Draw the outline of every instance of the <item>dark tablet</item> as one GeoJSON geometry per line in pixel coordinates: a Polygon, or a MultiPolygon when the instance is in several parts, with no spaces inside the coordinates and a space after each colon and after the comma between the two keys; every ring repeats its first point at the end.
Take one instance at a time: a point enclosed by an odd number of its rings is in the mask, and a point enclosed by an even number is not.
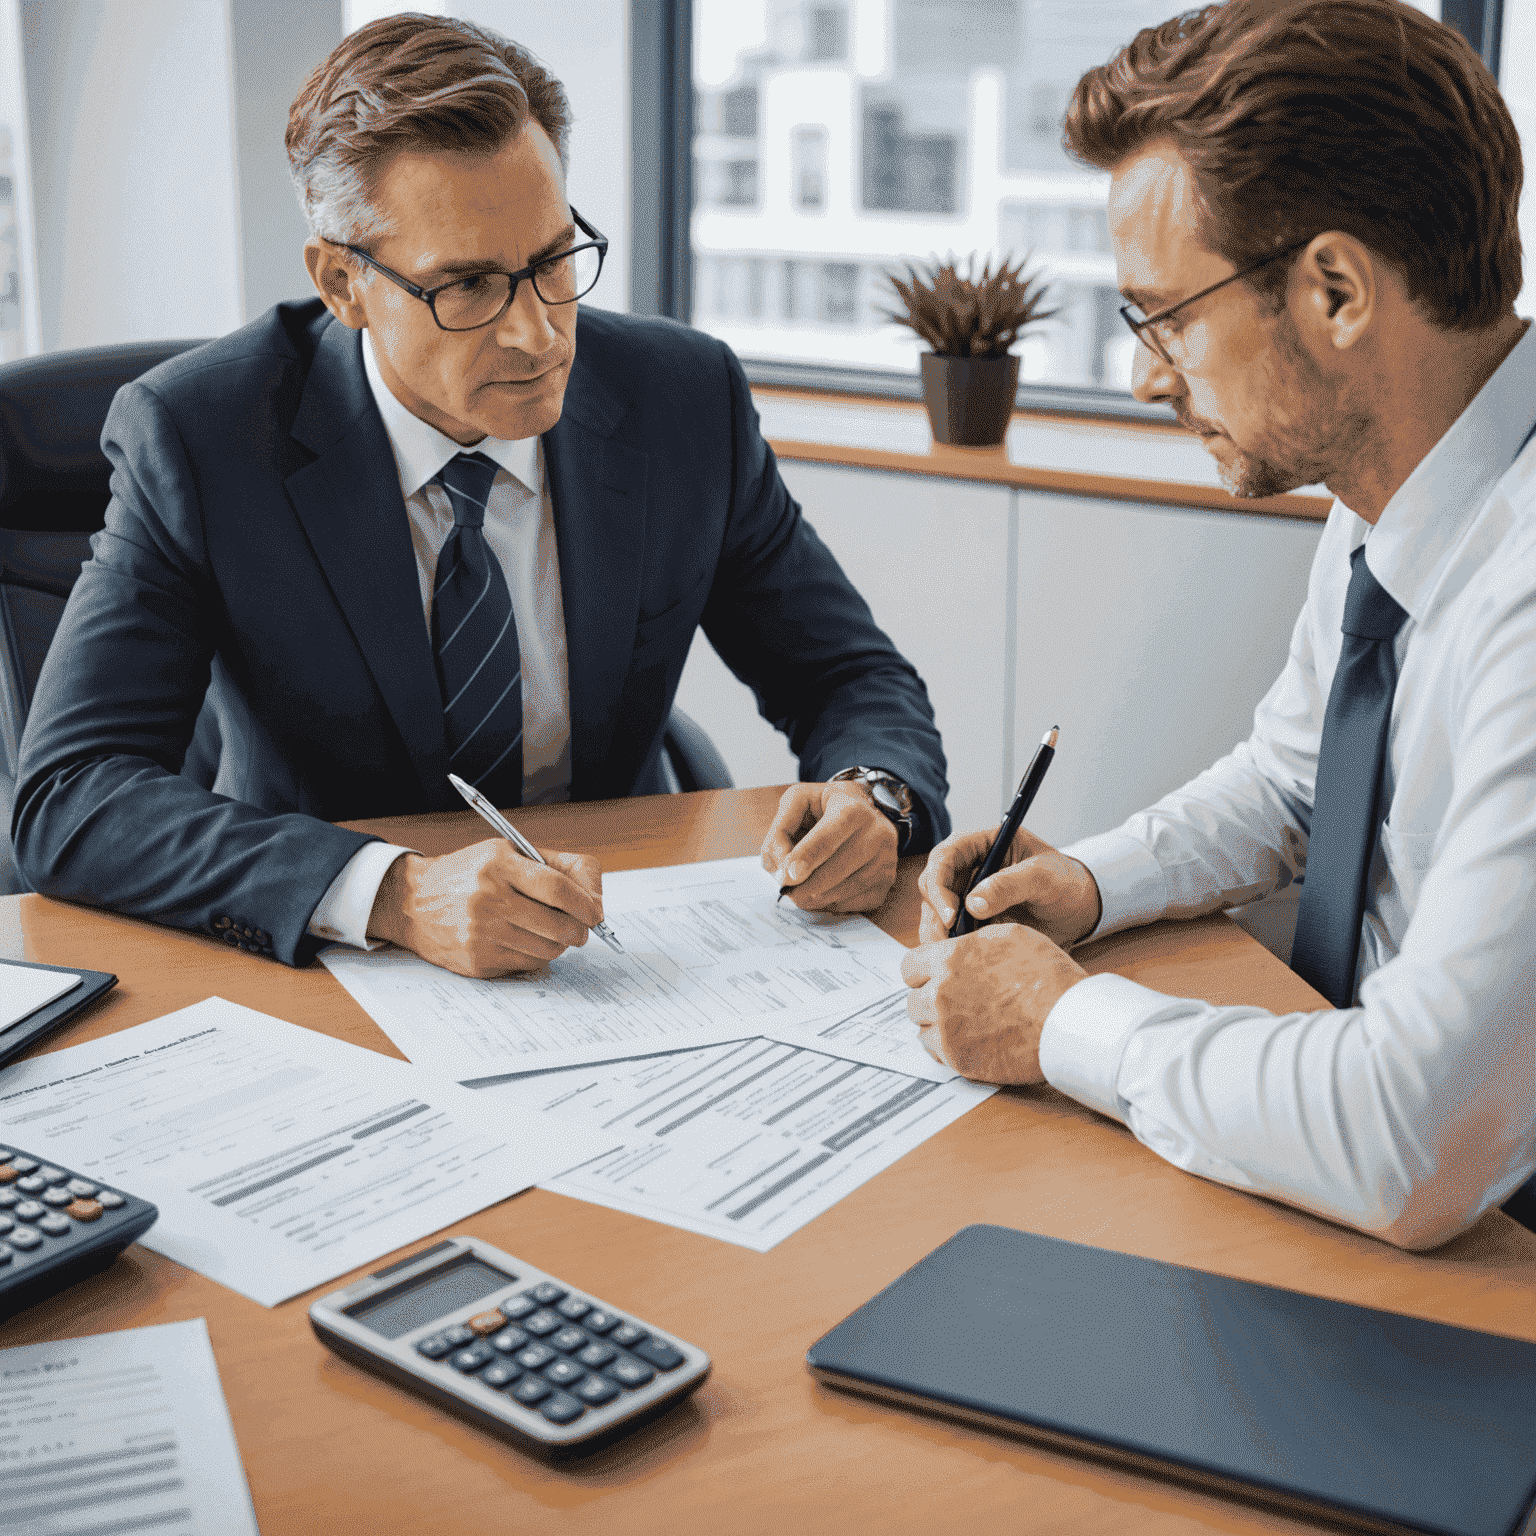
{"type": "Polygon", "coordinates": [[[45,1034],[60,1027],[116,984],[118,978],[113,974],[70,967],[42,965],[32,962],[0,960],[0,988],[4,987],[4,967],[15,966],[32,970],[49,971],[79,976],[79,982],[53,1001],[36,1009],[11,1026],[0,1031],[0,1067],[11,1061],[45,1034]]]}
{"type": "Polygon", "coordinates": [[[1302,1513],[1327,1516],[1369,1531],[1442,1536],[1521,1536],[1536,1529],[1536,1344],[1409,1318],[998,1227],[977,1225],[962,1230],[817,1342],[806,1357],[815,1375],[830,1385],[1003,1430],[1302,1513]]]}

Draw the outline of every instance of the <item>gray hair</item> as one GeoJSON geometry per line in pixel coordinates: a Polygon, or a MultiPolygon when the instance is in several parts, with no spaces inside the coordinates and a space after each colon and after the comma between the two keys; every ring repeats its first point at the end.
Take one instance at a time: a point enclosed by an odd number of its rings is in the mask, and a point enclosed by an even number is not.
{"type": "Polygon", "coordinates": [[[545,130],[566,168],[571,113],[563,87],[528,51],[491,30],[463,20],[407,12],[382,18],[351,33],[308,78],[291,107],[286,139],[290,173],[311,233],[336,244],[364,245],[390,232],[390,225],[372,203],[379,171],[394,154],[405,149],[493,154],[532,119],[545,130]]]}

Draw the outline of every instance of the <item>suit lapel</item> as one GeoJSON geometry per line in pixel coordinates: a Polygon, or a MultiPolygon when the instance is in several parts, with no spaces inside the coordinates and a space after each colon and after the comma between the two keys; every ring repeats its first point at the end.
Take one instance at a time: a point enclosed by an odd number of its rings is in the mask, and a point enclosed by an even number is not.
{"type": "Polygon", "coordinates": [[[634,641],[645,539],[647,455],[611,439],[624,409],[583,364],[579,345],[560,421],[543,438],[558,546],[567,646],[571,725],[572,799],[625,795],[631,786],[612,758],[613,734],[634,641]]]}
{"type": "Polygon", "coordinates": [[[435,810],[458,806],[447,778],[441,702],[423,610],[416,562],[393,454],[361,363],[361,334],[334,322],[323,332],[293,428],[293,436],[318,457],[286,479],[286,488],[320,564],[419,775],[428,806],[435,810]]]}

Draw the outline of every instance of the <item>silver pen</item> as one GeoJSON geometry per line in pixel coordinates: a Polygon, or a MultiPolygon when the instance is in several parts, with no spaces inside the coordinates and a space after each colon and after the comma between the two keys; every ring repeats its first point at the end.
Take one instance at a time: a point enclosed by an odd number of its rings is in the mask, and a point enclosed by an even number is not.
{"type": "MultiPolygon", "coordinates": [[[[450,771],[448,775],[451,783],[471,808],[496,831],[512,843],[519,853],[538,864],[547,866],[547,862],[533,845],[472,786],[450,771]]],[[[590,929],[616,952],[623,954],[625,950],[605,921],[600,921],[590,929]]]]}

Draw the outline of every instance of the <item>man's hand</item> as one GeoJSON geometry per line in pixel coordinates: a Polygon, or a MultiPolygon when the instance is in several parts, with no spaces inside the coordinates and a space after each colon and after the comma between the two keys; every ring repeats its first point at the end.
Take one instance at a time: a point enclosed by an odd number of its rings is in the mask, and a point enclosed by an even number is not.
{"type": "MultiPolygon", "coordinates": [[[[967,908],[976,921],[1004,921],[1033,927],[1060,946],[1072,944],[1094,930],[1102,913],[1100,892],[1090,871],[1021,827],[998,872],[979,884],[967,899],[967,908]]],[[[959,894],[986,856],[997,829],[953,835],[933,849],[918,884],[923,900],[918,937],[926,944],[946,937],[957,913],[959,894]]]]}
{"type": "Polygon", "coordinates": [[[1039,1044],[1045,1019],[1058,999],[1088,973],[1040,932],[1015,924],[998,924],[952,940],[924,944],[906,953],[901,968],[902,979],[913,989],[907,996],[908,1013],[919,1028],[919,1040],[932,1056],[973,1080],[1003,1084],[1040,1083],[1039,1044]]]}
{"type": "Polygon", "coordinates": [[[889,893],[896,877],[898,837],[896,826],[875,806],[867,786],[854,782],[796,784],[785,792],[761,848],[762,864],[785,885],[794,886],[789,898],[802,909],[857,913],[877,907],[889,893]]]}
{"type": "Polygon", "coordinates": [[[591,856],[540,850],[549,863],[544,867],[518,854],[511,843],[498,837],[436,858],[407,853],[391,865],[379,887],[368,925],[368,936],[387,939],[433,963],[466,976],[484,978],[540,968],[568,948],[587,943],[589,926],[603,919],[600,864],[591,856]]]}

